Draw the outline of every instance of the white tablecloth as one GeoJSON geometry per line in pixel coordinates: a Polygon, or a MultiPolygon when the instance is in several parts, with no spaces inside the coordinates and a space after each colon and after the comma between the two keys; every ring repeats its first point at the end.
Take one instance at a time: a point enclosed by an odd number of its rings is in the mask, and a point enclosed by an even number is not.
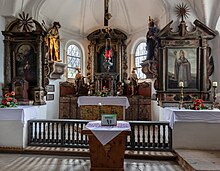
{"type": "Polygon", "coordinates": [[[127,97],[119,96],[109,96],[105,97],[93,96],[80,96],[78,99],[78,106],[87,105],[111,105],[122,106],[126,108],[127,109],[130,105],[128,100],[127,97]]]}
{"type": "Polygon", "coordinates": [[[130,124],[128,122],[122,121],[117,121],[117,125],[115,126],[101,126],[101,121],[92,121],[94,122],[89,122],[86,126],[86,128],[92,131],[93,133],[97,138],[103,145],[107,144],[109,142],[123,131],[131,131],[130,124]]]}
{"type": "Polygon", "coordinates": [[[17,120],[23,122],[21,123],[25,123],[29,120],[32,119],[37,118],[37,109],[33,106],[16,106],[18,107],[8,108],[0,108],[0,120],[17,120]]]}
{"type": "Polygon", "coordinates": [[[171,129],[172,127],[173,129],[174,124],[176,121],[193,122],[204,122],[209,123],[207,122],[214,123],[220,123],[220,111],[219,109],[209,110],[193,110],[187,109],[169,108],[164,108],[163,116],[163,120],[168,121],[169,121],[171,129]]]}

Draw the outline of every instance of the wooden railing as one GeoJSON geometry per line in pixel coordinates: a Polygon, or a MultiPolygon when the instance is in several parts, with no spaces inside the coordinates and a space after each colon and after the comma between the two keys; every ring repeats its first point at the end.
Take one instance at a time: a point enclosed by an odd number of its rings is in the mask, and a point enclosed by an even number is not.
{"type": "MultiPolygon", "coordinates": [[[[88,136],[80,133],[82,130],[89,121],[85,120],[64,120],[59,119],[55,120],[28,120],[28,146],[39,146],[62,147],[85,148],[88,148],[88,136]]],[[[144,151],[148,150],[155,151],[172,151],[172,131],[170,127],[168,122],[139,121],[129,121],[131,128],[131,134],[127,136],[127,140],[126,147],[127,150],[140,150],[144,151]]]]}

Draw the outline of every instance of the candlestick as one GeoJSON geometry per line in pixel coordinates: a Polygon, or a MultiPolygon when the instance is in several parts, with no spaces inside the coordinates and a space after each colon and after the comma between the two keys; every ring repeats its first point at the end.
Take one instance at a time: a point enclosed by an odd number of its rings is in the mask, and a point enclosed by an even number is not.
{"type": "MultiPolygon", "coordinates": [[[[183,85],[181,88],[180,96],[179,109],[183,108],[183,101],[184,97],[183,92],[183,85]]],[[[183,83],[183,82],[182,81],[182,83],[183,83]]]]}
{"type": "Polygon", "coordinates": [[[216,105],[216,94],[217,82],[213,82],[213,102],[211,108],[214,109],[216,105]],[[215,84],[214,85],[214,83],[215,83],[215,84]]]}
{"type": "Polygon", "coordinates": [[[217,87],[217,82],[213,82],[212,85],[213,87],[217,87]]]}
{"type": "Polygon", "coordinates": [[[179,83],[179,87],[184,87],[184,84],[181,80],[179,83]]]}

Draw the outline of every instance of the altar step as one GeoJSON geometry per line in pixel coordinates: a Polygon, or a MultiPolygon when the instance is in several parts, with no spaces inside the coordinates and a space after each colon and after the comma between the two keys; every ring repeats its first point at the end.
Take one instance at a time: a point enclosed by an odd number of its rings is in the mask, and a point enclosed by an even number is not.
{"type": "MultiPolygon", "coordinates": [[[[17,153],[30,154],[47,155],[51,155],[70,156],[74,156],[89,157],[89,149],[87,148],[75,148],[55,147],[51,147],[33,146],[29,146],[24,149],[10,148],[0,148],[0,153],[17,153]]],[[[142,151],[130,150],[126,150],[125,153],[125,158],[130,159],[139,159],[150,160],[169,161],[175,161],[176,159],[176,154],[172,152],[154,151],[142,151]]]]}
{"type": "Polygon", "coordinates": [[[177,160],[180,166],[186,171],[220,171],[220,151],[208,150],[190,150],[180,149],[176,149],[175,151],[177,155],[177,160]]]}

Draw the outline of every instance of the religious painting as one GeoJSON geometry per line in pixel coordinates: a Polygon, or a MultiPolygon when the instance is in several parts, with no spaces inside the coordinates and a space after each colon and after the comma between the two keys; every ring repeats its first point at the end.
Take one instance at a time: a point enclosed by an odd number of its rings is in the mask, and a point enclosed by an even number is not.
{"type": "Polygon", "coordinates": [[[192,48],[182,47],[178,48],[177,47],[173,48],[167,48],[167,75],[167,89],[179,89],[180,87],[180,82],[182,82],[184,87],[184,89],[197,89],[198,71],[197,48],[192,48]]]}
{"type": "Polygon", "coordinates": [[[14,70],[15,74],[14,72],[15,77],[17,77],[24,78],[29,84],[29,86],[36,86],[37,84],[37,68],[36,63],[37,65],[36,55],[34,52],[34,48],[29,44],[20,44],[16,46],[14,54],[14,65],[15,63],[14,70]]]}

